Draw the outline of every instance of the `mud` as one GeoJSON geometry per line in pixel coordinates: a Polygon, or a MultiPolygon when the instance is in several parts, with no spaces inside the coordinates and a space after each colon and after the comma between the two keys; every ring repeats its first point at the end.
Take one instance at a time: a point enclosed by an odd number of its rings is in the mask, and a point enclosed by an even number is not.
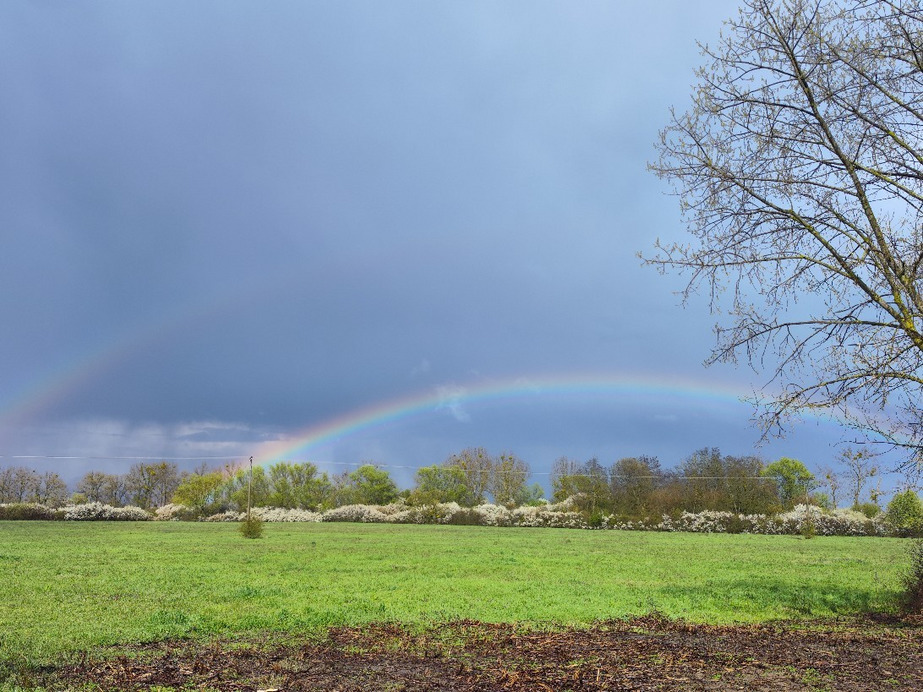
{"type": "Polygon", "coordinates": [[[87,656],[47,672],[49,688],[65,687],[107,690],[149,690],[292,691],[507,690],[923,690],[923,620],[879,620],[869,619],[748,626],[693,625],[652,616],[630,620],[605,622],[590,628],[540,631],[510,625],[462,621],[422,629],[392,625],[330,629],[324,637],[292,638],[273,633],[257,639],[214,641],[206,644],[189,641],[161,642],[87,656]]]}

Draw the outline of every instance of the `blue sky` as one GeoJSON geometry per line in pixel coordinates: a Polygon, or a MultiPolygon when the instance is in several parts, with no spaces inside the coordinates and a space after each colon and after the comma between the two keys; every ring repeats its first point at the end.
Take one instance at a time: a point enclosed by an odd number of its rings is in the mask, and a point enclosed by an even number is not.
{"type": "Polygon", "coordinates": [[[734,399],[764,385],[767,376],[744,367],[703,368],[716,322],[703,299],[678,304],[681,280],[642,266],[635,253],[651,249],[656,238],[682,238],[677,202],[645,167],[671,107],[685,109],[699,59],[696,41],[712,42],[737,3],[493,2],[113,2],[8,2],[0,5],[0,129],[0,230],[5,251],[0,256],[0,464],[29,464],[74,479],[90,468],[127,469],[131,457],[238,458],[288,444],[292,455],[336,471],[366,460],[389,466],[407,483],[413,470],[473,444],[521,455],[541,477],[559,455],[610,463],[623,455],[654,454],[668,467],[703,445],[729,453],[797,456],[813,467],[833,461],[841,432],[836,424],[808,421],[787,438],[757,449],[750,408],[734,399]],[[611,387],[528,389],[531,382],[595,379],[611,387]],[[508,394],[484,400],[474,394],[508,382],[508,394]],[[432,400],[412,413],[401,408],[410,400],[432,400]],[[342,430],[317,442],[311,431],[337,428],[342,430]]]}

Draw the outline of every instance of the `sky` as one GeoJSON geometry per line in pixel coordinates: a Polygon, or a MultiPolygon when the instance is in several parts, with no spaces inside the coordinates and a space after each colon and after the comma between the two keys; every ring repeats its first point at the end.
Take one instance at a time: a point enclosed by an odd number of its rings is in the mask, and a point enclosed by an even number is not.
{"type": "Polygon", "coordinates": [[[703,298],[680,305],[681,276],[662,276],[637,258],[658,239],[683,239],[678,202],[646,167],[672,106],[685,110],[700,57],[697,42],[714,42],[737,2],[408,1],[238,2],[12,0],[0,4],[0,325],[0,464],[54,470],[71,483],[89,470],[123,472],[140,459],[173,459],[183,468],[248,459],[312,461],[333,474],[369,461],[389,469],[406,486],[415,470],[471,446],[515,453],[531,465],[534,480],[545,484],[552,461],[561,456],[609,464],[624,456],[656,455],[667,468],[706,445],[730,454],[797,457],[815,469],[834,462],[844,431],[832,420],[808,419],[785,438],[761,445],[744,397],[764,386],[769,376],[744,366],[702,366],[714,342],[714,316],[703,298]]]}

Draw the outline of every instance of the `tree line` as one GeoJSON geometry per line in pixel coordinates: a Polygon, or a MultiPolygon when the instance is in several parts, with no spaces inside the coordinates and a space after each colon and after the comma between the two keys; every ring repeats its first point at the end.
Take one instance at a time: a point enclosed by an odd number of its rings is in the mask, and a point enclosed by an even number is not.
{"type": "MultiPolygon", "coordinates": [[[[368,462],[353,471],[330,475],[311,463],[278,462],[265,467],[243,468],[201,466],[191,472],[181,472],[173,462],[135,463],[125,475],[91,471],[80,478],[73,496],[56,472],[39,473],[23,467],[0,469],[0,503],[34,502],[55,507],[68,503],[98,502],[116,507],[131,505],[150,510],[170,503],[181,504],[197,515],[245,509],[249,500],[252,505],[318,511],[356,504],[383,505],[398,501],[417,506],[453,502],[467,508],[490,502],[512,508],[546,501],[544,488],[538,483],[529,484],[530,465],[513,453],[490,454],[482,447],[470,447],[448,457],[444,462],[417,469],[412,488],[400,489],[387,470],[368,462]]],[[[799,503],[835,508],[841,499],[851,499],[853,506],[871,515],[878,511],[880,472],[870,455],[845,449],[840,458],[842,471],[825,468],[818,479],[799,461],[784,457],[767,465],[760,457],[722,455],[718,448],[704,448],[691,454],[674,469],[663,469],[656,456],[625,457],[606,467],[594,458],[583,462],[563,457],[554,462],[550,475],[551,501],[571,500],[577,510],[589,516],[615,515],[630,518],[658,516],[677,512],[726,511],[742,514],[768,514],[788,509],[799,503]],[[860,502],[866,495],[872,502],[860,502]]]]}
{"type": "Polygon", "coordinates": [[[414,488],[400,490],[387,470],[368,462],[355,470],[332,475],[322,472],[312,463],[277,462],[271,465],[254,467],[251,475],[249,469],[217,470],[191,474],[183,479],[173,496],[173,501],[202,513],[232,509],[239,511],[245,509],[249,498],[252,505],[319,511],[349,505],[384,505],[400,500],[412,505],[423,505],[452,502],[469,507],[482,504],[489,499],[496,503],[512,507],[541,499],[545,495],[540,485],[527,486],[526,482],[531,472],[527,463],[512,453],[492,455],[482,448],[470,448],[450,456],[444,463],[416,469],[414,488]]]}
{"type": "Polygon", "coordinates": [[[727,511],[742,514],[769,514],[787,509],[799,503],[826,503],[825,499],[814,493],[815,486],[814,477],[800,461],[784,458],[767,465],[758,457],[722,455],[716,447],[697,450],[674,469],[664,471],[656,457],[643,456],[622,458],[607,468],[594,459],[582,463],[566,458],[558,459],[553,466],[551,481],[555,501],[572,498],[580,510],[590,515],[614,515],[628,517],[658,516],[679,511],[700,512],[704,510],[727,511]]]}
{"type": "Polygon", "coordinates": [[[0,503],[35,503],[57,508],[69,503],[99,502],[116,507],[130,505],[148,509],[169,503],[178,487],[188,474],[181,474],[175,463],[163,461],[156,463],[135,463],[126,474],[112,474],[91,470],[78,481],[75,494],[71,494],[65,481],[55,472],[39,473],[35,470],[20,466],[0,469],[0,503]]]}

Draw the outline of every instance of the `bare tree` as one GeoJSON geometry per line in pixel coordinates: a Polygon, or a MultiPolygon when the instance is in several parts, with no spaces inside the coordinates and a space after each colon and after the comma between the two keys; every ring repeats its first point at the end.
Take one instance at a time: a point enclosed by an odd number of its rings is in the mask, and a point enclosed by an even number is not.
{"type": "Polygon", "coordinates": [[[639,457],[629,457],[620,459],[613,464],[610,470],[610,489],[612,496],[613,508],[616,513],[634,517],[641,517],[650,515],[654,494],[662,478],[659,459],[643,455],[639,457]]]}
{"type": "Polygon", "coordinates": [[[171,462],[162,461],[154,465],[154,474],[155,482],[152,499],[156,507],[168,504],[179,485],[180,481],[180,476],[177,465],[171,462]]]}
{"type": "Polygon", "coordinates": [[[820,469],[821,477],[823,480],[822,485],[829,489],[832,508],[836,509],[838,505],[838,493],[841,487],[841,479],[834,469],[828,466],[826,466],[820,469]]]}
{"type": "Polygon", "coordinates": [[[459,468],[464,472],[466,480],[465,484],[470,492],[472,501],[476,504],[482,503],[490,485],[494,461],[484,448],[478,447],[476,448],[467,448],[457,454],[451,455],[445,462],[445,466],[459,468]]]}
{"type": "Polygon", "coordinates": [[[0,468],[0,503],[4,503],[9,502],[12,495],[14,484],[14,473],[13,468],[7,467],[5,468],[0,468]]]}
{"type": "Polygon", "coordinates": [[[14,467],[0,470],[0,502],[10,502],[15,503],[32,502],[54,507],[61,506],[66,502],[68,494],[67,486],[57,473],[47,472],[40,474],[35,470],[24,467],[14,467]]]}
{"type": "Polygon", "coordinates": [[[78,481],[77,488],[77,492],[82,494],[88,502],[103,502],[104,491],[109,475],[105,473],[97,471],[89,471],[78,481]]]}
{"type": "Polygon", "coordinates": [[[561,456],[553,462],[549,478],[552,490],[553,496],[562,497],[566,497],[567,490],[564,486],[564,479],[575,475],[579,473],[582,466],[581,462],[569,458],[565,456],[561,456]]]}
{"type": "Polygon", "coordinates": [[[36,471],[25,467],[14,467],[9,486],[7,502],[15,502],[19,503],[36,501],[36,497],[39,493],[40,477],[36,471]]]}
{"type": "Polygon", "coordinates": [[[125,477],[117,474],[105,474],[100,491],[99,502],[113,506],[122,506],[128,501],[128,491],[125,477]]]}
{"type": "Polygon", "coordinates": [[[68,497],[68,486],[56,472],[45,472],[39,476],[35,488],[34,501],[50,507],[60,507],[67,503],[68,497]]]}
{"type": "Polygon", "coordinates": [[[169,502],[181,482],[176,463],[163,461],[158,463],[149,463],[141,462],[133,465],[124,479],[126,493],[133,504],[146,509],[165,505],[169,502]]]}
{"type": "Polygon", "coordinates": [[[522,503],[525,495],[526,481],[530,473],[529,464],[511,452],[503,452],[493,461],[490,485],[490,490],[495,503],[509,507],[515,507],[522,503]]]}
{"type": "Polygon", "coordinates": [[[773,394],[762,394],[756,402],[766,434],[782,432],[791,415],[814,409],[833,410],[866,434],[866,439],[904,448],[907,466],[923,457],[923,294],[923,1],[848,2],[844,0],[746,0],[738,17],[729,21],[717,46],[703,48],[706,64],[699,70],[691,108],[662,131],[655,171],[674,184],[692,240],[688,243],[660,243],[648,263],[685,272],[689,278],[684,297],[705,288],[715,309],[725,292],[728,321],[718,325],[718,341],[710,361],[745,359],[756,368],[768,367],[773,394]]]}
{"type": "MultiPolygon", "coordinates": [[[[864,450],[854,450],[850,448],[844,448],[839,456],[839,460],[844,467],[849,491],[852,496],[854,508],[860,504],[865,486],[870,480],[878,475],[879,469],[871,455],[864,450]]],[[[876,502],[877,496],[873,490],[872,502],[876,502]]]]}

